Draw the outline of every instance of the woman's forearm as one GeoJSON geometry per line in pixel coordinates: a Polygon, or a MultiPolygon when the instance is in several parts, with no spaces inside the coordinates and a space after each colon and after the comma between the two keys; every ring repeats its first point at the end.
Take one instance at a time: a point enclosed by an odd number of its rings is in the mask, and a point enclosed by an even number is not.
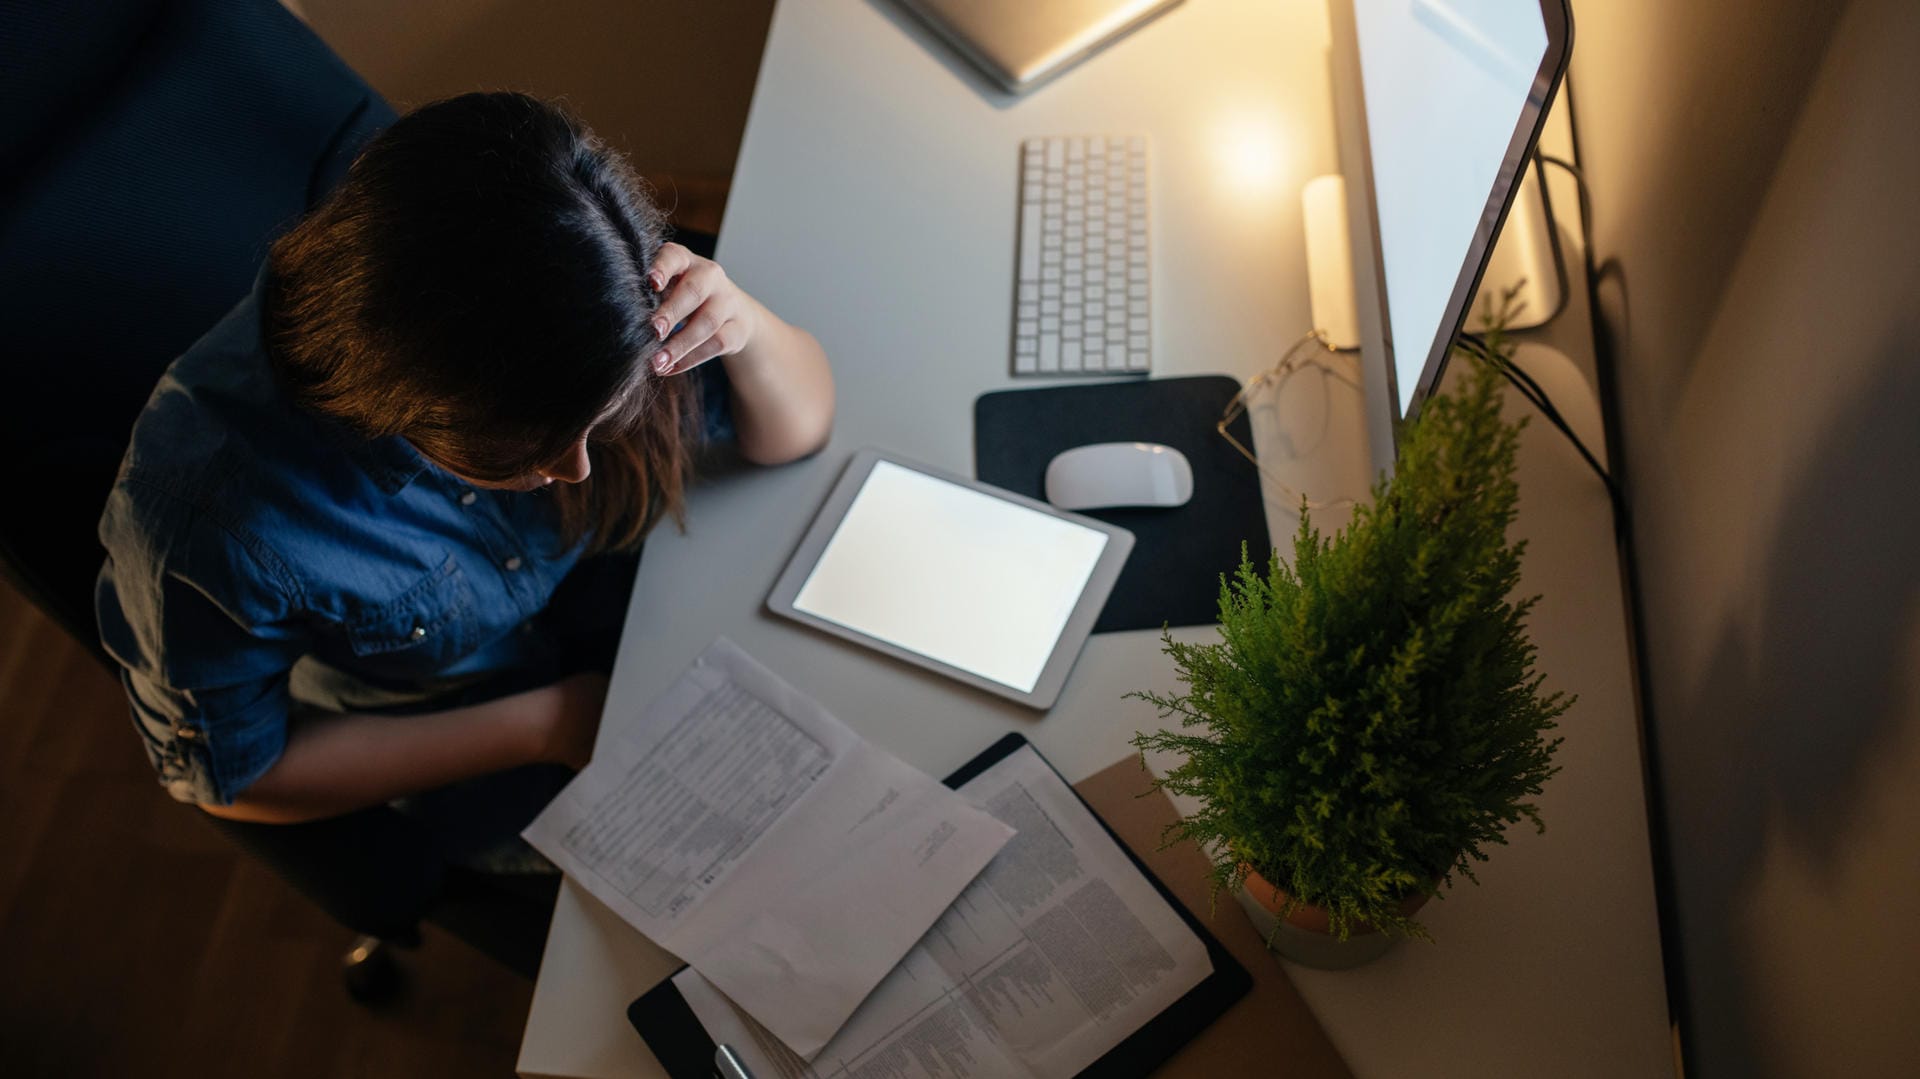
{"type": "Polygon", "coordinates": [[[293,823],[330,817],[463,780],[531,763],[563,760],[570,756],[556,732],[562,729],[561,715],[568,707],[579,707],[577,688],[561,683],[470,706],[414,715],[321,714],[301,719],[292,726],[283,756],[228,806],[204,805],[203,810],[228,819],[268,823],[293,823]]]}
{"type": "Polygon", "coordinates": [[[788,324],[754,300],[758,324],[750,344],[741,352],[723,357],[731,389],[731,404],[740,451],[745,458],[757,464],[780,464],[821,450],[829,438],[834,416],[834,384],[824,350],[810,333],[788,324]]]}

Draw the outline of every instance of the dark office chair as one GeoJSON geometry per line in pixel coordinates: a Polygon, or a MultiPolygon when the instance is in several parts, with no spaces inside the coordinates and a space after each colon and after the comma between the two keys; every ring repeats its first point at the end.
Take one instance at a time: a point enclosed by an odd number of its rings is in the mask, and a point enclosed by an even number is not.
{"type": "MultiPolygon", "coordinates": [[[[135,418],[164,368],[245,295],[272,239],[331,188],[365,140],[394,118],[393,110],[299,20],[273,0],[92,0],[84,5],[0,0],[0,364],[0,483],[9,508],[0,515],[0,565],[13,585],[101,659],[91,593],[103,556],[94,531],[135,418]]],[[[493,876],[445,864],[421,828],[395,811],[381,807],[314,824],[269,827],[208,819],[364,938],[349,955],[348,987],[363,995],[386,987],[392,959],[376,941],[413,943],[421,920],[433,921],[531,979],[536,974],[558,878],[493,876]]],[[[102,718],[103,736],[133,737],[124,717],[102,718]]]]}

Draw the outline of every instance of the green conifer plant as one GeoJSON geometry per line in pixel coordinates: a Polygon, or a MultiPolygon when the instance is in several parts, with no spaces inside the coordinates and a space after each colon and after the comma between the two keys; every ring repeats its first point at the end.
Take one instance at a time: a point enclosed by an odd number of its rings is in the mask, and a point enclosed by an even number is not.
{"type": "MultiPolygon", "coordinates": [[[[1501,416],[1501,377],[1490,363],[1480,363],[1455,394],[1433,398],[1402,430],[1396,471],[1380,477],[1348,526],[1327,539],[1316,530],[1304,504],[1290,566],[1275,551],[1263,576],[1244,550],[1236,576],[1221,579],[1218,643],[1186,644],[1164,638],[1186,690],[1172,695],[1137,693],[1182,727],[1136,735],[1137,749],[1173,752],[1182,760],[1155,786],[1200,800],[1202,808],[1172,826],[1167,840],[1192,839],[1212,855],[1214,895],[1242,887],[1251,869],[1283,890],[1280,918],[1305,905],[1323,908],[1338,939],[1370,926],[1390,935],[1432,938],[1400,905],[1415,892],[1433,896],[1456,872],[1470,879],[1488,844],[1505,844],[1502,830],[1524,818],[1545,831],[1533,798],[1557,768],[1550,760],[1561,739],[1547,737],[1573,700],[1560,692],[1544,694],[1524,622],[1537,597],[1513,599],[1525,544],[1506,539],[1517,505],[1515,459],[1520,427],[1501,416]]],[[[1498,363],[1511,357],[1497,325],[1484,341],[1498,363]]]]}

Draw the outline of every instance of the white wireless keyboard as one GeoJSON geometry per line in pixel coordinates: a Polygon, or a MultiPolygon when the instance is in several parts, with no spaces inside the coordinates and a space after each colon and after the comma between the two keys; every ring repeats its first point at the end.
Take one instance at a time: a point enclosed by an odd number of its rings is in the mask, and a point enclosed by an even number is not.
{"type": "Polygon", "coordinates": [[[1012,368],[1015,375],[1148,373],[1151,347],[1148,211],[1148,145],[1146,137],[1036,137],[1023,142],[1018,258],[1012,368]]]}

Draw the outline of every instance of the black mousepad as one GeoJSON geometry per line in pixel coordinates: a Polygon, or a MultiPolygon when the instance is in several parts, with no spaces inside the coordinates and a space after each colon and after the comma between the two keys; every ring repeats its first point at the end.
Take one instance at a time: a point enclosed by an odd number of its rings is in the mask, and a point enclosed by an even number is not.
{"type": "MultiPolygon", "coordinates": [[[[1216,623],[1221,574],[1236,570],[1243,541],[1259,565],[1271,549],[1257,468],[1223,439],[1215,426],[1240,384],[1227,376],[1196,376],[990,392],[975,403],[975,473],[978,480],[1043,501],[1046,465],[1061,451],[1090,443],[1138,441],[1168,445],[1186,455],[1194,473],[1194,494],[1186,506],[1170,509],[1119,509],[1092,511],[1088,515],[1132,531],[1137,543],[1093,629],[1098,632],[1216,623]]],[[[1245,414],[1229,428],[1243,445],[1253,445],[1245,414]]]]}

